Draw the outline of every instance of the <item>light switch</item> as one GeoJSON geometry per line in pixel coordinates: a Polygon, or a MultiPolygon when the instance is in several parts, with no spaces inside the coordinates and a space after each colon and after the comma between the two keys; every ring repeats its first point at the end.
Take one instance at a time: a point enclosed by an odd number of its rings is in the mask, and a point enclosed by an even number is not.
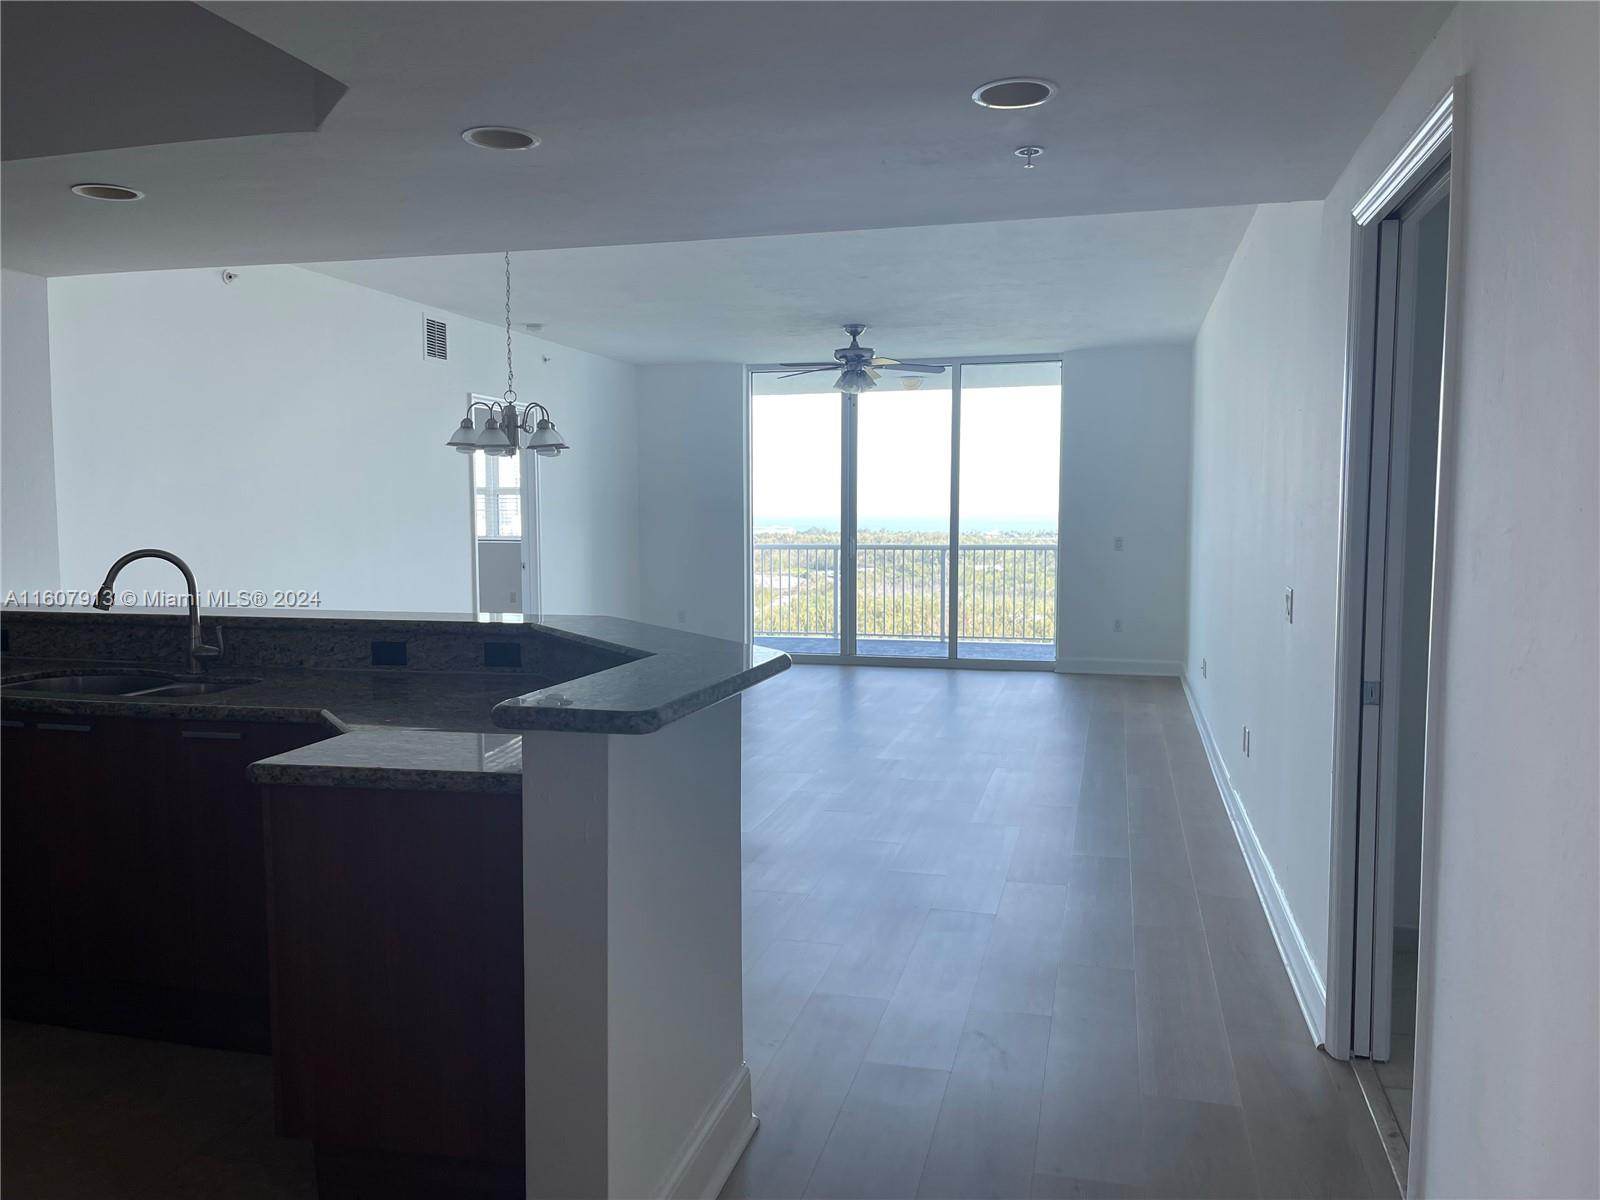
{"type": "Polygon", "coordinates": [[[1292,625],[1294,618],[1294,588],[1286,588],[1284,595],[1284,604],[1286,621],[1292,625]]]}

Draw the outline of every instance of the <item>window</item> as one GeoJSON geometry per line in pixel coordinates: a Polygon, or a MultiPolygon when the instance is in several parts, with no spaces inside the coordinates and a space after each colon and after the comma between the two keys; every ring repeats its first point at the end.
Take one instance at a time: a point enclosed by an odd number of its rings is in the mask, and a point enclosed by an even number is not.
{"type": "Polygon", "coordinates": [[[475,451],[472,455],[476,536],[481,539],[520,539],[522,535],[520,456],[496,457],[475,451]]]}
{"type": "Polygon", "coordinates": [[[752,630],[755,641],[797,654],[838,657],[847,661],[1051,663],[1055,661],[1061,421],[1061,361],[1045,357],[1014,360],[944,360],[940,373],[899,378],[887,371],[876,387],[854,397],[821,391],[827,377],[758,368],[750,374],[750,481],[752,528],[752,630]]]}

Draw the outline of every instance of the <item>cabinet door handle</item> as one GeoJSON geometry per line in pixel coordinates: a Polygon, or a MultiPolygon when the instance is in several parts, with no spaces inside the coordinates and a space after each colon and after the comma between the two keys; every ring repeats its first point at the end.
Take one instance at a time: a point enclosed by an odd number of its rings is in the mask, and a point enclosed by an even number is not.
{"type": "Polygon", "coordinates": [[[92,725],[88,724],[55,723],[51,722],[40,722],[37,726],[38,730],[60,732],[88,732],[92,731],[92,725]]]}
{"type": "Polygon", "coordinates": [[[187,739],[208,740],[242,740],[243,736],[242,732],[228,731],[194,730],[185,729],[180,731],[180,736],[187,739]]]}

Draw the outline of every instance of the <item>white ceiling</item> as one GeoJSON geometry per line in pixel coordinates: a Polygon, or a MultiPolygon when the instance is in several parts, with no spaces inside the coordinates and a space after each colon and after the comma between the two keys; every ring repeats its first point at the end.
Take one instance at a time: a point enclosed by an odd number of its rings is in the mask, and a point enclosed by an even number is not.
{"type": "MultiPolygon", "coordinates": [[[[5,163],[3,252],[8,267],[45,274],[644,243],[1234,205],[1322,197],[1443,19],[1448,4],[1270,3],[456,3],[423,0],[395,3],[212,3],[206,7],[349,87],[320,129],[100,150],[5,163]],[[1013,114],[978,109],[967,96],[982,81],[1027,72],[1055,79],[1062,92],[1048,107],[1013,114]],[[488,121],[529,127],[545,139],[534,152],[495,155],[463,144],[459,130],[488,121]],[[70,196],[68,186],[85,180],[126,184],[148,193],[139,204],[102,204],[70,196]],[[1025,141],[1048,148],[1037,169],[1025,172],[1010,151],[1025,141]]],[[[825,326],[839,316],[831,302],[812,317],[825,326]]]]}
{"type": "MultiPolygon", "coordinates": [[[[628,246],[513,253],[513,320],[543,323],[540,337],[632,362],[769,362],[825,359],[847,340],[839,327],[849,320],[871,325],[862,342],[891,357],[1048,352],[1127,342],[1191,338],[1207,310],[1253,211],[1248,206],[628,246]]],[[[496,324],[503,320],[503,268],[500,254],[315,263],[315,271],[496,324]]]]}

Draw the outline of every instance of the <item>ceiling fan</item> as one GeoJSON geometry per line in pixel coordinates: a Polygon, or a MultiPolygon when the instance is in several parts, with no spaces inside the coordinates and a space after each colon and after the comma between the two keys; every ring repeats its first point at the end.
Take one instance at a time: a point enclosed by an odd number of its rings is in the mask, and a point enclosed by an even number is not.
{"type": "Polygon", "coordinates": [[[881,371],[909,372],[916,374],[942,374],[947,368],[941,365],[902,362],[894,359],[875,356],[874,348],[859,346],[858,337],[868,328],[864,324],[852,323],[842,326],[850,338],[850,345],[834,350],[833,362],[780,363],[781,368],[792,368],[791,373],[780,378],[789,378],[821,371],[839,370],[840,374],[833,384],[833,389],[846,394],[858,394],[876,387],[881,371]]]}

